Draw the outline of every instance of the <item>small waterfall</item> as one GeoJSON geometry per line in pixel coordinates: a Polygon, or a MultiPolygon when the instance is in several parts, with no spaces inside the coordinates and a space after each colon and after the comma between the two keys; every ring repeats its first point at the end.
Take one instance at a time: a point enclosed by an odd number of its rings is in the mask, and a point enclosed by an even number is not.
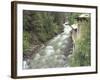
{"type": "Polygon", "coordinates": [[[27,62],[23,62],[27,65],[25,65],[24,64],[24,68],[28,68],[28,66],[30,66],[32,68],[48,68],[63,67],[67,67],[68,65],[67,55],[69,54],[71,49],[72,49],[72,45],[71,36],[70,38],[71,34],[70,36],[71,27],[68,25],[63,24],[64,28],[64,32],[63,32],[52,39],[48,42],[46,46],[40,49],[38,53],[36,53],[35,57],[30,61],[30,65],[28,65],[25,63],[27,62]]]}

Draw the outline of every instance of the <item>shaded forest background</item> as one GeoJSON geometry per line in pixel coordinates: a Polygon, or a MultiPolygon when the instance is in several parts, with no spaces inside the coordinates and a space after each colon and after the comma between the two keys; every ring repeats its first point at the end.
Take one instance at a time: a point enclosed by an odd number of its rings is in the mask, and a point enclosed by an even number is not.
{"type": "Polygon", "coordinates": [[[35,45],[39,44],[44,43],[52,38],[56,35],[62,32],[63,30],[63,25],[62,25],[64,22],[66,14],[65,13],[51,12],[36,12],[24,10],[23,13],[24,14],[23,18],[24,18],[23,24],[24,28],[23,26],[24,33],[23,34],[23,38],[24,44],[23,42],[24,51],[30,47],[31,45],[35,45]]]}

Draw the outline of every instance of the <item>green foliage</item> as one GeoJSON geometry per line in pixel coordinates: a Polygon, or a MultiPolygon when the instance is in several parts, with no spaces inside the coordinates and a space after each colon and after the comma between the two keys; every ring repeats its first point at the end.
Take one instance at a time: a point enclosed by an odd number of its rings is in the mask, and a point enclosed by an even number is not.
{"type": "Polygon", "coordinates": [[[81,14],[79,13],[69,13],[67,14],[69,23],[71,25],[75,23],[75,18],[79,16],[81,14]]]}
{"type": "Polygon", "coordinates": [[[81,24],[82,30],[81,34],[82,34],[80,38],[76,41],[75,45],[75,49],[72,55],[71,59],[69,59],[69,65],[72,66],[87,66],[91,65],[91,56],[90,52],[91,54],[90,50],[91,51],[90,47],[91,49],[90,45],[91,47],[90,40],[90,35],[91,37],[90,30],[91,30],[90,27],[90,21],[86,22],[82,22],[81,24]]]}
{"type": "Polygon", "coordinates": [[[24,32],[23,35],[23,49],[24,51],[30,47],[30,42],[29,44],[30,38],[30,34],[28,32],[24,32]]]}
{"type": "Polygon", "coordinates": [[[62,24],[64,23],[65,15],[65,13],[51,12],[42,12],[34,11],[24,10],[23,13],[23,32],[24,30],[23,36],[24,34],[23,38],[24,42],[23,44],[24,48],[24,52],[26,48],[27,49],[28,49],[30,45],[44,43],[51,39],[52,38],[56,35],[62,32],[63,30],[62,24]]]}

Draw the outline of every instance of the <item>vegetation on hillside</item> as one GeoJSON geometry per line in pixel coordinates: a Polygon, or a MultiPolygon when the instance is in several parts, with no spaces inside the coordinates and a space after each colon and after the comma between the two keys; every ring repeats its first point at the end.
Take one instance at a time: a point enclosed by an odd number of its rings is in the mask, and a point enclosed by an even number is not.
{"type": "Polygon", "coordinates": [[[90,30],[91,30],[90,25],[91,27],[90,23],[90,19],[87,20],[89,21],[84,21],[79,23],[81,28],[81,37],[80,38],[76,40],[75,44],[75,48],[73,53],[69,60],[69,65],[72,66],[90,66],[91,64],[91,53],[90,55],[91,51],[90,53],[91,49],[90,45],[91,47],[91,45],[90,41],[91,43],[90,39],[91,41],[90,35],[91,37],[90,30]]]}
{"type": "Polygon", "coordinates": [[[32,46],[30,45],[38,45],[46,42],[55,36],[63,31],[63,27],[62,25],[64,22],[65,17],[65,13],[51,12],[40,12],[34,11],[24,10],[23,13],[23,25],[24,23],[23,28],[23,32],[24,30],[23,35],[23,45],[24,53],[26,53],[24,52],[32,46]]]}
{"type": "Polygon", "coordinates": [[[81,13],[67,13],[69,24],[70,25],[74,24],[76,20],[75,18],[79,16],[81,13]]]}

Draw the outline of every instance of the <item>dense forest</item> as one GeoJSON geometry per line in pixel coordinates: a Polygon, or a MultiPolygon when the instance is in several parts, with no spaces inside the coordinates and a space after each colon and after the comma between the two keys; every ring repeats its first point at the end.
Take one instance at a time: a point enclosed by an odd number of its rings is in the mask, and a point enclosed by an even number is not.
{"type": "Polygon", "coordinates": [[[24,17],[23,15],[23,31],[24,29],[23,38],[23,42],[24,40],[23,44],[24,54],[26,54],[27,50],[32,46],[34,45],[38,45],[42,44],[46,42],[52,38],[56,35],[62,32],[63,32],[63,28],[62,25],[64,22],[66,14],[65,13],[51,12],[40,12],[32,11],[24,10],[23,13],[24,17]]]}

